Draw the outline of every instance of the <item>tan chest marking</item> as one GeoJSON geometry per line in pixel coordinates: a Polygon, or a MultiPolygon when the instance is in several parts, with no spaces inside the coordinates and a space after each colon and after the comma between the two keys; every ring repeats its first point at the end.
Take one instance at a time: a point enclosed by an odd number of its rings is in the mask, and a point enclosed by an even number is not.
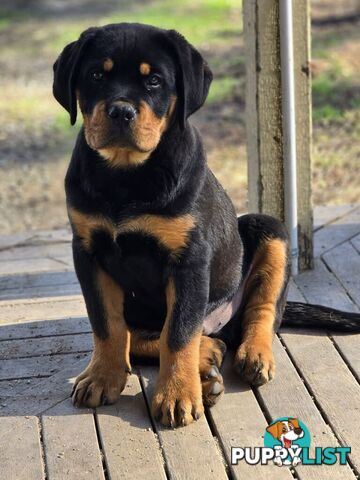
{"type": "Polygon", "coordinates": [[[176,253],[187,245],[189,235],[195,224],[195,220],[193,216],[189,214],[175,217],[167,217],[156,215],[148,214],[129,219],[116,225],[105,217],[99,216],[93,216],[82,213],[70,207],[69,212],[69,216],[76,232],[82,240],[84,246],[87,250],[91,248],[91,242],[92,232],[96,230],[105,230],[114,240],[120,233],[128,233],[137,232],[149,235],[155,238],[164,246],[173,253],[176,253]]]}

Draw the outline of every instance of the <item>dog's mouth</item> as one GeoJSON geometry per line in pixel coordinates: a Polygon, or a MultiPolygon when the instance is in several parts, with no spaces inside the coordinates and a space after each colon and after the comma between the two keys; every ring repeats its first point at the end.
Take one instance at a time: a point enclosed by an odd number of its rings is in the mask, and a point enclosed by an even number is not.
{"type": "Polygon", "coordinates": [[[288,439],[284,438],[284,445],[286,449],[287,447],[287,449],[291,447],[292,443],[292,441],[288,439]]]}

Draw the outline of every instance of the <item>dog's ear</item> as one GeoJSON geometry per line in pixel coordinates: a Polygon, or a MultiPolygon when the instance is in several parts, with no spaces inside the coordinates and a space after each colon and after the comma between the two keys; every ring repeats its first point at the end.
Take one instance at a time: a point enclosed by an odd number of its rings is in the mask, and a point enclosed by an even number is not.
{"type": "Polygon", "coordinates": [[[81,34],[79,39],[67,45],[59,56],[53,66],[54,75],[53,88],[53,94],[56,100],[69,112],[71,125],[75,125],[77,114],[77,101],[75,89],[79,63],[83,54],[84,50],[90,39],[94,37],[98,29],[94,28],[90,28],[81,34]]]}
{"type": "Polygon", "coordinates": [[[291,423],[295,429],[301,428],[299,424],[299,423],[298,419],[294,418],[290,418],[288,419],[289,423],[291,423]]]}
{"type": "Polygon", "coordinates": [[[266,431],[272,435],[274,439],[280,439],[280,434],[281,436],[280,430],[280,426],[281,422],[277,422],[271,425],[266,428],[266,431]]]}
{"type": "Polygon", "coordinates": [[[169,30],[167,33],[176,56],[179,69],[177,81],[178,99],[178,103],[177,110],[180,127],[184,129],[187,118],[201,107],[204,103],[207,97],[209,89],[213,76],[210,69],[199,52],[180,34],[174,30],[169,30]]]}

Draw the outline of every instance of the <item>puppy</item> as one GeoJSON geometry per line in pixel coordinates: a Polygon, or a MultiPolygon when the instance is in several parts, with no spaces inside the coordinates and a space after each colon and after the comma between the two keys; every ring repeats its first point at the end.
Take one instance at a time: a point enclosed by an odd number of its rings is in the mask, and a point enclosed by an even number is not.
{"type": "MultiPolygon", "coordinates": [[[[298,420],[295,418],[289,418],[288,421],[279,421],[271,425],[266,429],[273,437],[281,442],[283,448],[288,449],[292,448],[294,449],[298,448],[298,445],[292,443],[295,441],[304,436],[304,432],[300,426],[298,420]]],[[[282,457],[278,455],[274,457],[274,463],[279,466],[292,464],[291,465],[295,466],[302,462],[300,456],[294,456],[293,460],[286,459],[283,461],[282,457]]]]}
{"type": "MultiPolygon", "coordinates": [[[[73,232],[73,253],[75,269],[81,286],[94,335],[94,350],[89,366],[76,380],[72,396],[75,406],[91,407],[116,402],[131,371],[130,359],[134,356],[160,360],[160,370],[152,406],[153,414],[166,426],[186,425],[203,415],[204,405],[212,406],[225,390],[219,370],[227,345],[235,349],[234,368],[247,381],[255,385],[263,384],[274,376],[275,366],[272,350],[272,337],[280,324],[285,305],[289,271],[288,239],[285,229],[277,219],[263,215],[245,215],[238,219],[231,201],[208,167],[200,135],[188,118],[204,104],[213,75],[198,51],[177,32],[143,25],[122,23],[86,30],[79,39],[66,46],[54,65],[53,95],[70,114],[71,124],[75,123],[79,105],[83,119],[65,181],[68,214],[73,232]]],[[[307,319],[307,311],[299,316],[307,319]]]]}

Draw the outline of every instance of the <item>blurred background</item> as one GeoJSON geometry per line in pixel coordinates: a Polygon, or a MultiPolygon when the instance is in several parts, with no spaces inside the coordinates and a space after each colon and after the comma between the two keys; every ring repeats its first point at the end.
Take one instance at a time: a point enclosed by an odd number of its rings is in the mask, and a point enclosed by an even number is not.
{"type": "MultiPolygon", "coordinates": [[[[79,124],[71,128],[67,114],[52,97],[52,65],[64,46],[78,37],[82,30],[90,26],[123,21],[136,21],[179,30],[203,53],[213,71],[215,78],[205,107],[193,117],[201,130],[207,148],[209,164],[232,198],[238,212],[246,212],[247,181],[245,139],[245,72],[242,27],[241,0],[1,0],[0,9],[0,230],[2,234],[34,229],[62,228],[67,222],[63,186],[63,180],[79,124]]],[[[313,141],[313,199],[315,205],[360,202],[360,4],[359,0],[312,0],[313,141]]]]}

